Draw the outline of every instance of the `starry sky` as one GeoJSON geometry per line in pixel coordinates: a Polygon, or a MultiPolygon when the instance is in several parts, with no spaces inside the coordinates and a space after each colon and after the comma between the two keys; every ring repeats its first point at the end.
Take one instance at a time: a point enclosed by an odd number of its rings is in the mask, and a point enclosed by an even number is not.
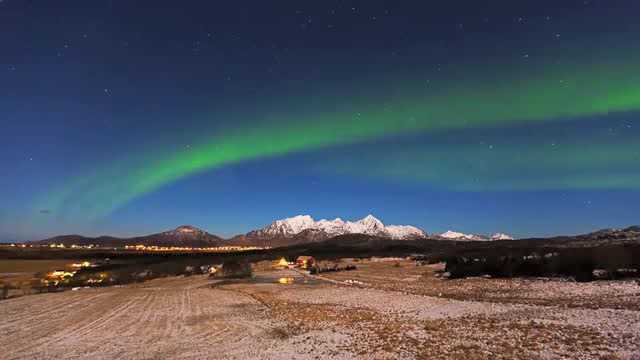
{"type": "Polygon", "coordinates": [[[640,3],[632,0],[530,1],[276,1],[48,1],[0,0],[0,241],[24,241],[62,234],[133,236],[191,224],[226,237],[266,225],[275,219],[303,213],[319,218],[357,219],[371,212],[386,223],[413,224],[430,233],[448,230],[477,233],[506,232],[518,237],[570,234],[640,223],[640,23],[640,3]]]}

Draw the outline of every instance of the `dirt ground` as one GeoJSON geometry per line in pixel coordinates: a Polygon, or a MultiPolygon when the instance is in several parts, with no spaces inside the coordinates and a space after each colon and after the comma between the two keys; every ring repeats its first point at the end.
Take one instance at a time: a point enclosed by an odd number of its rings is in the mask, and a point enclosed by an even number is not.
{"type": "Polygon", "coordinates": [[[134,285],[43,294],[8,299],[0,302],[0,359],[58,358],[129,359],[327,359],[359,358],[366,359],[422,359],[455,358],[475,359],[640,358],[640,287],[632,281],[581,284],[549,279],[509,280],[486,279],[444,280],[434,277],[437,266],[417,267],[408,261],[359,263],[355,271],[322,274],[322,279],[306,277],[292,270],[259,271],[252,281],[219,281],[200,276],[159,279],[134,285]]]}

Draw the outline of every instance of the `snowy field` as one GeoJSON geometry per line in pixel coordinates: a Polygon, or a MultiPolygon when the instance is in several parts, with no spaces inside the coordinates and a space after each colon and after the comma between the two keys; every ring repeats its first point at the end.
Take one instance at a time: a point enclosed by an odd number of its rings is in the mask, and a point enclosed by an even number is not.
{"type": "Polygon", "coordinates": [[[326,275],[332,282],[317,279],[308,281],[298,273],[288,270],[258,272],[256,281],[219,283],[202,276],[159,279],[135,285],[25,296],[0,302],[0,359],[79,359],[206,359],[271,359],[360,358],[365,359],[512,358],[640,358],[640,311],[630,304],[637,303],[640,289],[634,282],[576,284],[567,282],[543,280],[511,280],[509,296],[500,297],[494,294],[507,285],[506,280],[474,279],[450,281],[433,278],[433,268],[380,262],[360,265],[359,270],[326,275]],[[279,284],[280,277],[294,279],[292,284],[279,284]],[[484,287],[487,295],[484,301],[478,294],[479,287],[484,287]],[[344,281],[354,279],[356,285],[340,285],[344,281]],[[545,296],[559,304],[538,301],[545,296]],[[580,296],[583,285],[583,301],[570,301],[580,296]],[[603,302],[584,301],[603,297],[603,302]],[[470,299],[462,299],[466,290],[470,299]]]}

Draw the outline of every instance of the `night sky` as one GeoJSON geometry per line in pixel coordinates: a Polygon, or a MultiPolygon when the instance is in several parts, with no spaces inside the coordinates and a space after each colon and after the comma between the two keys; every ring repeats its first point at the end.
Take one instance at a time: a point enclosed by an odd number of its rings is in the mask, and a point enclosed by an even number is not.
{"type": "Polygon", "coordinates": [[[127,236],[150,233],[189,223],[225,237],[263,226],[272,220],[304,213],[315,217],[355,219],[372,213],[387,223],[416,225],[430,233],[452,230],[476,233],[506,232],[518,237],[579,233],[640,223],[640,2],[634,0],[544,1],[205,1],[54,1],[0,0],[0,241],[22,241],[69,233],[127,236]]]}

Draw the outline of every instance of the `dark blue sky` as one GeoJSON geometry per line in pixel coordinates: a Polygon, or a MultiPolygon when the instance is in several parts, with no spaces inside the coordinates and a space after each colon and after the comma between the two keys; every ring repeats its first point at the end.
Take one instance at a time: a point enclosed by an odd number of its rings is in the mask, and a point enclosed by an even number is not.
{"type": "Polygon", "coordinates": [[[507,232],[519,237],[587,232],[601,227],[619,227],[639,223],[640,199],[640,90],[636,87],[640,4],[635,1],[417,1],[228,2],[192,1],[40,1],[0,0],[0,198],[0,240],[31,240],[64,233],[138,235],[190,223],[225,237],[247,231],[280,218],[305,213],[318,218],[360,218],[371,212],[385,222],[413,224],[430,233],[452,230],[480,233],[507,232]],[[537,80],[562,85],[574,78],[577,88],[593,97],[557,92],[537,80]],[[193,155],[184,155],[191,147],[199,151],[193,155]],[[408,127],[399,118],[419,124],[408,127]]]}

